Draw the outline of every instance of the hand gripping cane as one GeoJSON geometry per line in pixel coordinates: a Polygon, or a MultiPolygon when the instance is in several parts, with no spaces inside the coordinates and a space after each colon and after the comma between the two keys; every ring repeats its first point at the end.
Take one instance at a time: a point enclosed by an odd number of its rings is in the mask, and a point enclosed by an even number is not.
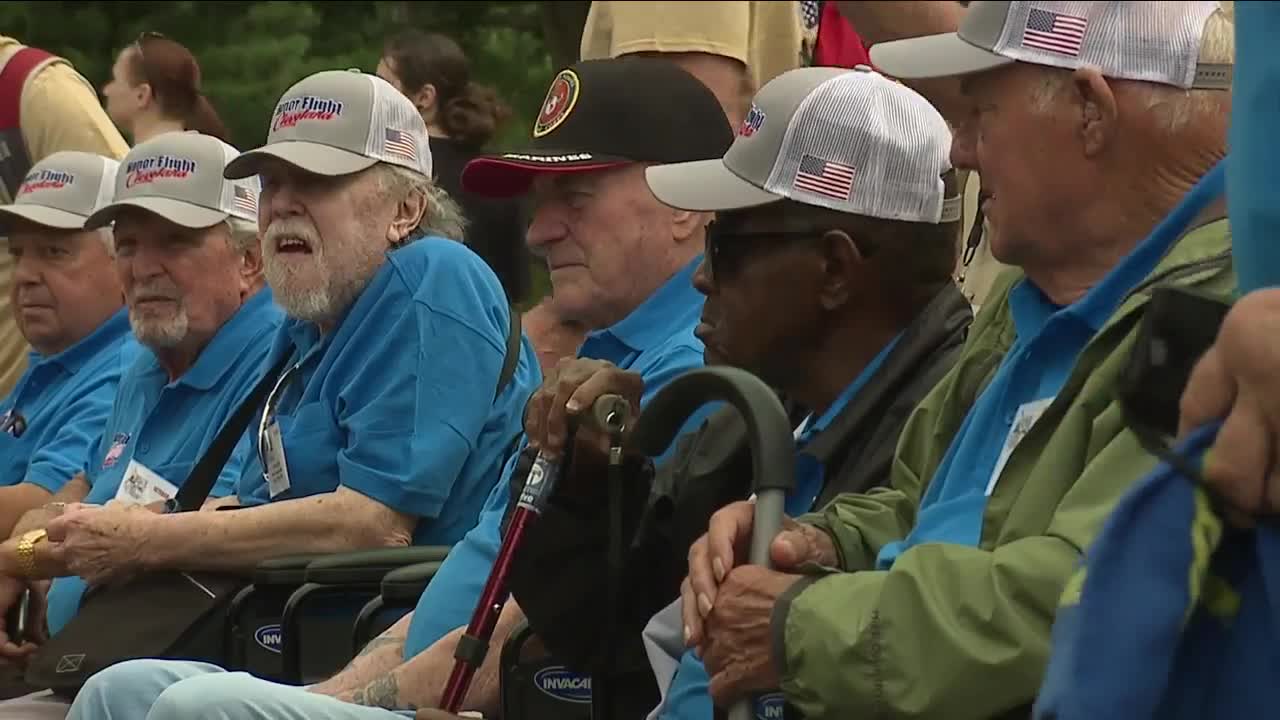
{"type": "MultiPolygon", "coordinates": [[[[688,418],[704,404],[717,401],[727,402],[736,408],[747,424],[753,471],[752,486],[756,499],[749,563],[771,567],[769,546],[781,528],[785,498],[794,485],[794,438],[788,417],[777,396],[770,387],[750,373],[730,367],[708,367],[690,371],[673,380],[654,396],[636,422],[630,441],[637,450],[651,456],[660,455],[671,443],[688,418]]],[[[752,699],[744,699],[734,704],[729,713],[730,720],[750,720],[754,716],[752,699]]]]}
{"type": "MultiPolygon", "coordinates": [[[[502,541],[499,552],[465,633],[459,640],[454,654],[456,660],[442,698],[442,709],[455,714],[460,710],[475,672],[483,662],[501,610],[509,596],[508,579],[512,560],[531,521],[542,512],[553,493],[560,474],[559,462],[548,458],[540,452],[531,467],[502,541]]],[[[630,419],[630,404],[621,396],[610,394],[599,397],[593,404],[589,420],[617,439],[630,419]]]]}

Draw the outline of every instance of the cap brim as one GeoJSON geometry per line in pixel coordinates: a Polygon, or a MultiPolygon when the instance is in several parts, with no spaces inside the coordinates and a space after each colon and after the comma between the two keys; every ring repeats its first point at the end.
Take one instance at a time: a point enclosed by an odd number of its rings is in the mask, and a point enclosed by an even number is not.
{"type": "Polygon", "coordinates": [[[966,42],[955,33],[947,33],[886,42],[873,45],[870,50],[870,58],[874,66],[886,75],[898,79],[922,79],[958,76],[981,72],[1013,63],[1012,59],[1004,57],[966,42]]]}
{"type": "Polygon", "coordinates": [[[653,166],[646,169],[646,180],[650,189],[658,200],[673,208],[692,211],[724,211],[759,206],[779,201],[784,197],[767,191],[741,178],[726,167],[722,159],[714,159],[653,166]]]}
{"type": "Polygon", "coordinates": [[[224,177],[228,179],[241,179],[259,174],[263,161],[270,158],[278,159],[310,173],[328,176],[341,176],[359,172],[372,166],[379,161],[363,155],[328,145],[305,141],[292,140],[277,142],[243,153],[231,161],[224,170],[224,177]]]}
{"type": "Polygon", "coordinates": [[[60,209],[40,205],[24,204],[22,205],[12,205],[0,207],[0,225],[8,225],[12,219],[19,218],[42,226],[59,229],[72,230],[85,229],[86,217],[60,209]]]}
{"type": "Polygon", "coordinates": [[[169,198],[143,197],[118,201],[110,204],[91,215],[85,223],[85,229],[93,229],[105,226],[116,220],[122,210],[132,207],[149,211],[175,224],[192,229],[206,228],[225,220],[230,214],[169,198]]]}
{"type": "Polygon", "coordinates": [[[480,195],[495,198],[513,197],[526,193],[538,175],[584,172],[607,169],[634,162],[622,157],[567,152],[557,153],[541,153],[514,153],[476,157],[465,165],[460,177],[463,190],[480,195]],[[568,155],[586,155],[585,159],[569,161],[558,160],[568,155]]]}

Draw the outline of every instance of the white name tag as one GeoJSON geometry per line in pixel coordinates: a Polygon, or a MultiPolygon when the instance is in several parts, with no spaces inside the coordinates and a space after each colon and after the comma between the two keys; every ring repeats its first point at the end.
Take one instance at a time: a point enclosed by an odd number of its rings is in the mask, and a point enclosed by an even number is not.
{"type": "Polygon", "coordinates": [[[140,504],[145,505],[157,502],[162,502],[172,499],[177,493],[176,487],[150,469],[135,460],[131,460],[124,473],[123,478],[114,500],[130,504],[140,504]]]}
{"type": "Polygon", "coordinates": [[[1051,397],[1026,403],[1020,406],[1006,437],[1005,442],[985,491],[986,496],[990,496],[994,490],[1000,476],[1012,452],[1027,434],[1039,418],[1055,399],[1051,397]]]}
{"type": "Polygon", "coordinates": [[[291,485],[282,441],[278,422],[273,421],[266,429],[265,436],[260,442],[265,465],[264,469],[271,498],[275,498],[290,489],[291,485]]]}

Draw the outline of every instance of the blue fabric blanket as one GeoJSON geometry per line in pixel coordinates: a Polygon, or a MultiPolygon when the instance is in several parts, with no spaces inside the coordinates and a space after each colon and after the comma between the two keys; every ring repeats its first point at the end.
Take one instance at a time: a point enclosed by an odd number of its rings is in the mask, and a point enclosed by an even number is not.
{"type": "MultiPolygon", "coordinates": [[[[1272,524],[1244,532],[1225,526],[1202,487],[1167,465],[1161,465],[1122,499],[1068,585],[1054,626],[1051,658],[1034,714],[1036,720],[1256,719],[1280,716],[1280,530],[1272,524]]],[[[1199,466],[1216,433],[1217,425],[1203,428],[1184,441],[1178,451],[1199,466]]]]}

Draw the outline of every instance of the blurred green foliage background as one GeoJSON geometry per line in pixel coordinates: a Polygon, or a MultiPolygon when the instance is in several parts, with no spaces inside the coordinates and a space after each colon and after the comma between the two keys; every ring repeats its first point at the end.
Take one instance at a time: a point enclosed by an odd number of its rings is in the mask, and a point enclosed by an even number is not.
{"type": "Polygon", "coordinates": [[[0,2],[0,32],[67,57],[97,88],[107,81],[116,54],[144,31],[160,32],[186,45],[198,59],[203,72],[203,89],[233,133],[233,144],[246,149],[262,142],[273,103],[288,86],[309,73],[324,69],[356,67],[373,72],[384,39],[405,25],[446,34],[457,40],[472,60],[473,80],[496,87],[515,114],[493,145],[504,148],[525,138],[555,65],[574,61],[589,2],[234,2],[182,2],[0,2]]]}
{"type": "MultiPolygon", "coordinates": [[[[554,69],[576,60],[589,1],[529,2],[442,1],[428,2],[192,2],[66,2],[49,0],[44,2],[0,2],[0,33],[66,57],[99,89],[108,79],[117,53],[145,31],[160,32],[189,47],[202,67],[202,88],[232,133],[232,143],[245,150],[265,140],[269,116],[279,95],[300,77],[324,69],[357,67],[373,73],[385,38],[406,26],[453,36],[471,59],[473,80],[494,87],[513,110],[512,118],[493,141],[491,150],[507,149],[525,140],[554,69]]],[[[545,275],[537,262],[533,300],[545,292],[545,275]]]]}

